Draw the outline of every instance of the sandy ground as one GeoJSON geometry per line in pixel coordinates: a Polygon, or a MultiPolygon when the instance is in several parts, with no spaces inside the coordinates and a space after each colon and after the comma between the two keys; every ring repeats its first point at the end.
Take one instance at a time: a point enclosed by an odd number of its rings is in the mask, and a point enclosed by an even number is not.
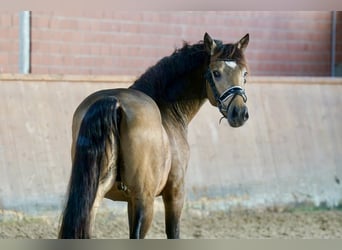
{"type": "MultiPolygon", "coordinates": [[[[278,238],[297,239],[310,238],[321,239],[342,238],[342,210],[289,209],[282,210],[276,209],[248,210],[235,209],[230,211],[205,211],[188,207],[183,210],[181,225],[181,238],[202,238],[206,239],[225,238],[243,239],[268,238],[280,239],[278,238]]],[[[44,238],[56,238],[59,224],[59,217],[58,213],[52,213],[42,216],[31,216],[11,211],[0,210],[0,239],[10,239],[19,238],[24,239],[31,238],[35,239],[44,238]]],[[[118,213],[105,209],[98,213],[95,227],[94,238],[128,238],[127,214],[123,212],[118,213]]],[[[161,208],[156,210],[152,226],[146,238],[165,238],[164,229],[164,214],[161,208]]]]}

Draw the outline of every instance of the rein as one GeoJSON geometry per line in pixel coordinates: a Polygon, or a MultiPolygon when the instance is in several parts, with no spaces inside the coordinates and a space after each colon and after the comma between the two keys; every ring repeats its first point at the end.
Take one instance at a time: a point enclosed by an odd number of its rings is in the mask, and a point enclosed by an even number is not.
{"type": "Polygon", "coordinates": [[[221,94],[218,91],[212,76],[210,70],[208,69],[205,75],[206,80],[207,80],[215,98],[218,106],[218,108],[221,113],[225,118],[231,103],[234,98],[230,97],[235,97],[236,95],[240,95],[245,103],[247,102],[247,96],[244,89],[242,87],[238,86],[233,86],[227,89],[221,94]],[[231,98],[231,100],[228,104],[227,106],[224,102],[230,98],[231,98]]]}

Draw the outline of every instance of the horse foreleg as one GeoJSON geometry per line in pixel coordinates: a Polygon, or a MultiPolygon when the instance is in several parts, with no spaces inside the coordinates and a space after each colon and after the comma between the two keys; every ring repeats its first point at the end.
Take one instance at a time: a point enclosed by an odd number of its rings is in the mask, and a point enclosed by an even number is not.
{"type": "Polygon", "coordinates": [[[153,214],[154,199],[151,197],[152,198],[144,199],[132,199],[132,200],[128,202],[128,213],[130,236],[131,239],[141,239],[145,238],[146,234],[150,227],[152,222],[153,214]]]}
{"type": "Polygon", "coordinates": [[[167,238],[170,239],[178,239],[180,236],[180,219],[183,206],[184,202],[184,188],[182,183],[181,185],[177,186],[178,187],[166,189],[163,193],[163,198],[165,210],[165,223],[167,238]]]}

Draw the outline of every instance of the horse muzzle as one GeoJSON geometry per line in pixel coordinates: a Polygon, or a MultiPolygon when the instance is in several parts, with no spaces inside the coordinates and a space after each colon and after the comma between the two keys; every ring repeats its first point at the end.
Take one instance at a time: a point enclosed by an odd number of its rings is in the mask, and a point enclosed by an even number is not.
{"type": "Polygon", "coordinates": [[[235,128],[241,126],[248,120],[249,116],[248,109],[246,104],[247,100],[247,97],[244,90],[240,87],[236,86],[229,89],[222,95],[221,96],[218,101],[219,105],[219,109],[221,113],[227,120],[230,126],[235,128]]]}
{"type": "Polygon", "coordinates": [[[249,115],[247,106],[244,104],[242,105],[236,106],[232,105],[228,108],[226,117],[228,122],[230,126],[236,128],[241,126],[249,119],[249,115]]]}

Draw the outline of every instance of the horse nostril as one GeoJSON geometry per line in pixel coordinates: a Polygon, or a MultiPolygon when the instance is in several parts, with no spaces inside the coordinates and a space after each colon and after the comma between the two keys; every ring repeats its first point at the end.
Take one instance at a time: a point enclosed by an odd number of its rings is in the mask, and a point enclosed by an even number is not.
{"type": "Polygon", "coordinates": [[[231,117],[234,119],[238,117],[238,111],[236,107],[233,107],[232,114],[231,112],[231,117]]]}
{"type": "Polygon", "coordinates": [[[244,121],[247,121],[249,117],[249,114],[247,110],[244,115],[244,121]]]}

